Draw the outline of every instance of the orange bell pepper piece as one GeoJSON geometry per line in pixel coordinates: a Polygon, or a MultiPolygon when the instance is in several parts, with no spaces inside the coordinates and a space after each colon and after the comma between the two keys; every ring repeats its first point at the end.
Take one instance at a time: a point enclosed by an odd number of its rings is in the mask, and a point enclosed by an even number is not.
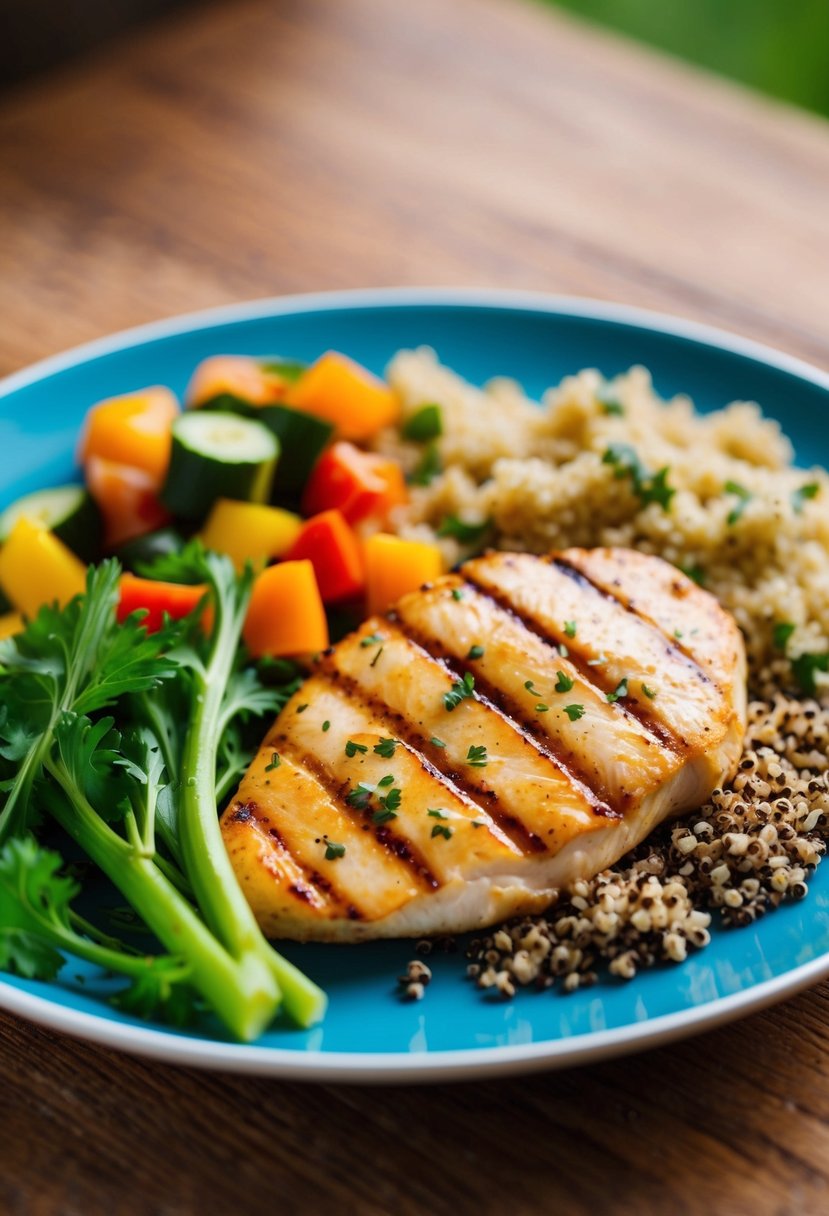
{"type": "Polygon", "coordinates": [[[123,573],[119,585],[119,600],[116,611],[117,620],[121,622],[134,611],[146,610],[142,622],[148,632],[155,632],[163,625],[165,616],[178,620],[193,612],[207,593],[205,585],[186,585],[142,578],[130,573],[123,573]]]}
{"type": "Polygon", "coordinates": [[[162,387],[153,387],[134,393],[108,399],[92,407],[86,417],[79,450],[79,459],[84,465],[93,457],[136,467],[147,473],[156,485],[161,485],[170,457],[172,423],[179,411],[178,403],[170,391],[162,387]]]}
{"type": "Polygon", "coordinates": [[[397,461],[372,453],[366,452],[345,441],[338,441],[325,451],[315,465],[305,489],[302,505],[304,513],[310,516],[331,509],[338,509],[349,523],[354,524],[371,517],[384,522],[391,508],[406,501],[407,493],[402,470],[397,461]]]}
{"type": "Polygon", "coordinates": [[[395,422],[400,412],[400,405],[396,396],[386,383],[344,355],[330,350],[313,363],[289,389],[285,398],[286,404],[321,418],[333,424],[345,439],[366,439],[395,422]]]}
{"type": "Polygon", "coordinates": [[[283,401],[289,382],[265,371],[257,359],[245,356],[220,355],[208,358],[198,365],[190,381],[185,396],[187,407],[198,407],[224,394],[239,398],[251,405],[258,406],[283,401]]]}
{"type": "Polygon", "coordinates": [[[312,564],[307,560],[281,562],[264,570],[255,580],[243,632],[243,638],[253,657],[284,657],[314,653],[325,649],[329,643],[328,627],[322,600],[312,564]]]}
{"type": "Polygon", "coordinates": [[[362,591],[364,583],[363,562],[359,542],[355,534],[338,510],[333,509],[318,514],[306,522],[296,540],[285,555],[288,560],[309,560],[313,566],[322,599],[327,603],[354,597],[362,591]]]}
{"type": "Polygon", "coordinates": [[[146,471],[127,464],[117,463],[95,456],[87,458],[85,470],[87,487],[100,508],[105,524],[105,546],[113,548],[131,539],[156,530],[169,520],[170,516],[157,497],[157,483],[154,477],[146,471]]]}
{"type": "Polygon", "coordinates": [[[387,533],[375,533],[364,542],[364,551],[368,608],[370,614],[381,614],[386,612],[405,594],[433,581],[443,572],[443,559],[438,545],[421,542],[408,541],[387,533]]]}

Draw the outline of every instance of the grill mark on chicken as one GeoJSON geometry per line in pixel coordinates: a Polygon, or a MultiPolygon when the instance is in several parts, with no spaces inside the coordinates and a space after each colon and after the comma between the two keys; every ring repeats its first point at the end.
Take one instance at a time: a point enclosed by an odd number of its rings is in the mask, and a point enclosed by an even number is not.
{"type": "MultiPolygon", "coordinates": [[[[494,685],[476,669],[475,680],[475,695],[481,703],[498,714],[500,718],[545,757],[553,763],[571,784],[583,792],[595,814],[611,820],[624,818],[625,811],[634,798],[633,792],[623,791],[614,799],[611,792],[595,773],[588,773],[579,756],[548,735],[538,721],[529,718],[520,704],[509,694],[494,685]]],[[[466,670],[476,667],[473,661],[462,667],[437,638],[425,634],[409,622],[399,619],[395,622],[407,639],[443,665],[453,679],[461,680],[466,670]]],[[[646,745],[653,745],[656,741],[646,737],[641,741],[646,745]]],[[[492,596],[484,595],[486,599],[496,602],[492,596]]]]}
{"type": "Polygon", "coordinates": [[[284,885],[284,890],[303,904],[320,912],[324,911],[330,914],[338,910],[348,916],[353,905],[337,891],[332,883],[315,869],[310,870],[289,846],[280,832],[272,823],[267,814],[253,800],[232,804],[225,817],[229,824],[239,823],[246,824],[255,823],[258,831],[269,839],[278,850],[280,857],[301,875],[284,885]]]}
{"type": "MultiPolygon", "coordinates": [[[[463,576],[477,594],[488,600],[550,648],[555,658],[561,657],[558,647],[564,644],[567,649],[567,659],[582,679],[596,695],[605,698],[614,691],[615,685],[601,679],[602,668],[591,664],[578,649],[577,645],[561,631],[554,631],[532,614],[520,608],[506,595],[478,580],[472,570],[466,569],[463,576]]],[[[620,701],[615,705],[618,711],[636,721],[666,749],[681,756],[688,751],[687,741],[660,721],[644,706],[636,702],[620,701]]],[[[550,562],[565,573],[580,580],[584,577],[573,568],[563,569],[559,562],[550,562]]],[[[591,591],[605,594],[589,584],[591,591]]]]}
{"type": "Polygon", "coordinates": [[[427,889],[435,890],[442,886],[410,839],[397,833],[386,824],[378,825],[371,824],[371,810],[362,811],[346,803],[346,797],[352,787],[348,781],[344,782],[333,776],[317,757],[307,752],[295,748],[289,735],[280,732],[266,746],[279,744],[278,749],[311,774],[343,814],[362,821],[362,826],[369,829],[383,849],[406,865],[416,880],[427,889]]]}
{"type": "MultiPolygon", "coordinates": [[[[514,844],[524,855],[547,851],[546,843],[516,816],[504,808],[498,793],[489,786],[472,778],[448,763],[440,764],[444,757],[441,749],[435,748],[413,722],[402,713],[392,709],[380,698],[368,692],[352,677],[326,664],[324,656],[319,673],[367,708],[394,733],[420,767],[457,798],[482,814],[514,844]]],[[[424,656],[435,661],[435,657],[423,650],[424,656]]]]}
{"type": "Polygon", "coordinates": [[[717,686],[711,675],[686,648],[679,645],[665,633],[653,619],[639,609],[635,601],[622,595],[615,595],[599,584],[560,554],[555,556],[549,556],[542,559],[554,566],[588,593],[596,594],[612,602],[624,611],[634,617],[660,638],[666,648],[666,654],[680,657],[694,672],[697,678],[704,684],[717,686]]]}

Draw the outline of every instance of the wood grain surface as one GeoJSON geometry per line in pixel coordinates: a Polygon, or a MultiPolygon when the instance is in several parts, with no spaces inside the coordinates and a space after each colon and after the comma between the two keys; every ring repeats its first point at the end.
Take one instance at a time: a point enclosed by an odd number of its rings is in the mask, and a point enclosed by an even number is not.
{"type": "MultiPolygon", "coordinates": [[[[535,288],[626,301],[717,323],[829,367],[829,128],[819,121],[772,104],[519,0],[243,0],[197,7],[4,98],[0,104],[0,372],[82,341],[145,320],[242,298],[346,286],[437,283],[535,288]]],[[[776,1009],[672,1048],[575,1071],[515,1080],[418,1089],[303,1086],[162,1068],[65,1040],[0,1016],[0,1212],[20,1216],[211,1213],[645,1213],[804,1214],[829,1211],[829,985],[776,1009]]]]}

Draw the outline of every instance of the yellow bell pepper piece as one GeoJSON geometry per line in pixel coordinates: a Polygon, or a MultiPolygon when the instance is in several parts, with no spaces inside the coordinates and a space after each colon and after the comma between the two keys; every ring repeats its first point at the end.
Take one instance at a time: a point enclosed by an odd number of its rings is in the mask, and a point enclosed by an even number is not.
{"type": "Polygon", "coordinates": [[[387,533],[375,533],[364,542],[364,550],[368,609],[370,613],[384,613],[404,595],[437,578],[443,571],[443,558],[438,545],[421,542],[408,541],[387,533]]]}
{"type": "Polygon", "coordinates": [[[282,556],[293,545],[303,526],[301,518],[295,514],[277,507],[220,498],[214,505],[200,534],[200,539],[206,548],[228,555],[240,571],[249,560],[256,566],[263,566],[269,559],[282,556]]]}
{"type": "Polygon", "coordinates": [[[19,517],[0,552],[0,586],[15,608],[29,618],[33,618],[43,605],[56,602],[63,606],[76,595],[85,591],[86,581],[86,566],[51,532],[19,517]]]}
{"type": "Polygon", "coordinates": [[[23,630],[25,622],[21,614],[15,612],[11,612],[0,616],[0,640],[11,637],[23,630]]]}
{"type": "Polygon", "coordinates": [[[308,368],[286,394],[285,404],[318,417],[334,425],[342,438],[352,440],[368,439],[383,428],[395,422],[400,412],[400,401],[386,383],[346,356],[330,350],[308,368]]]}

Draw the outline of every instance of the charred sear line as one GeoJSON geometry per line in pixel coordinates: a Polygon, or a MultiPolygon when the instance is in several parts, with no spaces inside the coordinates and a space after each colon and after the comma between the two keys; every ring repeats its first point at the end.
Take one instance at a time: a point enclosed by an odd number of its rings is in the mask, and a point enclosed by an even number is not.
{"type": "MultiPolygon", "coordinates": [[[[566,749],[555,748],[555,741],[546,736],[538,722],[526,716],[524,707],[479,674],[475,669],[475,693],[478,700],[498,717],[527,743],[554,765],[572,786],[582,794],[595,814],[610,819],[623,818],[624,810],[610,803],[608,790],[593,785],[589,776],[580,770],[578,758],[566,749]]],[[[438,639],[427,636],[408,622],[400,620],[397,625],[409,641],[441,664],[454,679],[462,679],[464,672],[475,664],[459,664],[438,639]]],[[[531,851],[541,851],[547,848],[539,837],[525,828],[525,834],[533,840],[531,851]]],[[[498,820],[499,825],[509,834],[509,819],[514,817],[501,815],[498,820]]],[[[626,794],[622,800],[624,808],[628,805],[630,798],[626,794]]],[[[490,806],[489,811],[495,817],[490,806]]]]}
{"type": "MultiPolygon", "coordinates": [[[[602,698],[613,692],[615,684],[602,679],[602,667],[592,667],[574,641],[558,631],[552,631],[535,617],[516,607],[509,598],[490,587],[478,582],[470,575],[469,580],[479,595],[489,600],[526,630],[554,650],[563,643],[567,646],[567,660],[596,695],[602,698]]],[[[680,754],[687,750],[686,741],[676,734],[653,712],[636,700],[616,703],[617,711],[636,721],[667,750],[680,754]]],[[[580,573],[571,567],[565,567],[556,559],[547,559],[569,577],[581,583],[586,581],[580,573]]],[[[587,582],[588,593],[604,594],[587,582]]],[[[624,605],[607,596],[619,607],[626,610],[624,605]]],[[[665,635],[659,632],[660,641],[665,635]]]]}
{"type": "MultiPolygon", "coordinates": [[[[294,763],[309,772],[329,796],[341,813],[349,818],[363,821],[362,826],[373,828],[373,836],[386,852],[404,862],[422,886],[432,890],[438,889],[441,884],[411,841],[397,834],[386,825],[378,826],[371,824],[371,814],[375,808],[371,807],[363,811],[349,806],[345,799],[351,788],[350,783],[336,779],[315,755],[293,748],[289,736],[279,736],[283,752],[294,763]]],[[[340,682],[336,672],[326,671],[317,674],[332,683],[340,682]]]]}
{"type": "MultiPolygon", "coordinates": [[[[334,669],[323,673],[385,724],[390,732],[395,734],[424,770],[456,797],[471,806],[477,812],[482,811],[523,854],[542,853],[547,847],[542,839],[513,814],[503,808],[497,792],[482,782],[476,782],[468,772],[461,772],[447,761],[442,766],[424,756],[423,749],[428,746],[437,758],[444,759],[443,754],[429,744],[425,734],[420,732],[414,723],[402,713],[393,710],[379,698],[366,692],[354,678],[334,669]]],[[[408,643],[422,652],[426,660],[438,662],[455,679],[458,673],[445,658],[429,651],[399,618],[395,623],[398,631],[405,636],[408,643]]]]}
{"type": "Polygon", "coordinates": [[[640,609],[632,599],[622,598],[622,593],[616,595],[592,580],[585,574],[566,559],[559,555],[544,559],[557,568],[561,573],[575,581],[584,591],[601,596],[638,620],[667,644],[666,653],[680,657],[692,669],[695,676],[700,682],[718,687],[712,677],[693,655],[665,633],[658,623],[640,609]]]}

